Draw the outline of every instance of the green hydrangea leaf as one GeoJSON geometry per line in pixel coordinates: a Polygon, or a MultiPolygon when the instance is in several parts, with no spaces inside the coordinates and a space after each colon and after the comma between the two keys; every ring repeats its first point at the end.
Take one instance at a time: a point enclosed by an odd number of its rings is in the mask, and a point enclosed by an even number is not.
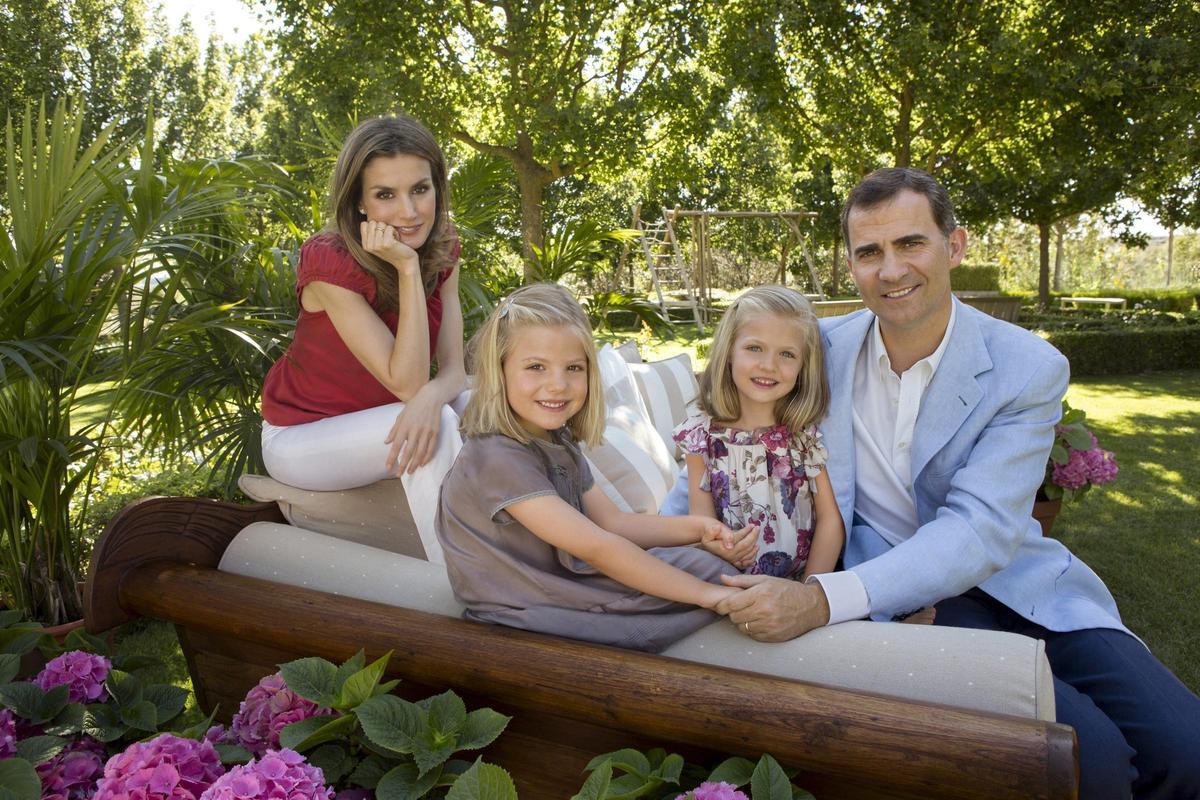
{"type": "Polygon", "coordinates": [[[82,732],[86,713],[84,705],[80,703],[70,703],[51,721],[43,726],[43,730],[46,734],[54,736],[67,736],[82,732]]]}
{"type": "Polygon", "coordinates": [[[500,767],[477,760],[452,786],[446,796],[446,800],[517,800],[516,789],[509,774],[500,767]]]}
{"type": "Polygon", "coordinates": [[[1050,459],[1057,464],[1066,464],[1069,460],[1069,454],[1066,448],[1060,444],[1056,442],[1052,447],[1050,454],[1050,459]]]}
{"type": "Polygon", "coordinates": [[[40,627],[22,627],[9,628],[0,630],[0,653],[8,654],[23,655],[32,651],[41,642],[45,635],[40,627]]]}
{"type": "Polygon", "coordinates": [[[678,784],[684,765],[684,758],[678,754],[671,754],[665,756],[660,764],[657,766],[652,774],[667,783],[674,784],[678,784]]]}
{"type": "Polygon", "coordinates": [[[240,746],[226,743],[218,743],[213,745],[223,765],[229,766],[247,763],[254,756],[250,751],[240,746]]]}
{"type": "Polygon", "coordinates": [[[335,674],[335,688],[339,690],[350,676],[362,670],[366,664],[364,651],[361,648],[355,655],[336,667],[335,674]]]}
{"type": "Polygon", "coordinates": [[[786,774],[774,758],[769,755],[763,755],[756,766],[751,778],[751,800],[792,800],[792,785],[786,774]]]}
{"type": "Polygon", "coordinates": [[[376,746],[383,750],[406,755],[412,753],[416,739],[427,727],[427,712],[417,705],[392,695],[380,695],[371,698],[356,708],[355,713],[368,739],[376,746]]]}
{"type": "Polygon", "coordinates": [[[473,710],[467,716],[458,737],[458,749],[463,750],[480,749],[492,743],[505,729],[511,717],[499,713],[489,708],[473,710]]]}
{"type": "Polygon", "coordinates": [[[343,711],[351,710],[367,700],[375,694],[374,690],[382,677],[391,654],[390,650],[386,655],[348,676],[341,685],[333,707],[343,711]]]}
{"type": "Polygon", "coordinates": [[[67,740],[57,736],[46,736],[31,736],[16,743],[16,755],[34,765],[40,764],[52,758],[64,749],[67,744],[67,740]]]}
{"type": "Polygon", "coordinates": [[[152,733],[157,731],[157,710],[154,704],[148,700],[142,700],[135,704],[120,708],[120,719],[127,725],[138,730],[152,733]]]}
{"type": "Polygon", "coordinates": [[[1067,428],[1061,433],[1071,447],[1078,450],[1089,450],[1092,446],[1091,438],[1085,430],[1081,428],[1067,428]]]}
{"type": "Polygon", "coordinates": [[[387,772],[389,768],[388,763],[381,756],[371,755],[359,762],[350,775],[349,782],[353,785],[368,789],[375,789],[378,783],[387,772]]]}
{"type": "Polygon", "coordinates": [[[337,784],[356,767],[354,758],[350,756],[346,748],[335,744],[323,744],[306,756],[309,763],[321,769],[326,784],[337,784]]]}
{"type": "Polygon", "coordinates": [[[461,698],[451,691],[447,691],[431,698],[427,708],[428,712],[428,723],[430,728],[441,737],[456,736],[462,729],[466,721],[467,713],[465,705],[461,698]]]}
{"type": "Polygon", "coordinates": [[[578,793],[572,796],[571,800],[603,800],[607,798],[612,776],[612,769],[611,762],[605,761],[593,770],[578,793]]]}
{"type": "Polygon", "coordinates": [[[0,760],[0,791],[7,793],[16,800],[39,800],[41,793],[41,783],[34,766],[27,761],[19,758],[11,758],[4,760],[0,760]]]}
{"type": "Polygon", "coordinates": [[[706,781],[715,782],[724,782],[740,787],[750,782],[755,766],[753,762],[741,757],[731,757],[717,766],[708,777],[706,781]]]}
{"type": "Polygon", "coordinates": [[[121,721],[118,710],[112,705],[96,703],[85,706],[85,715],[83,725],[83,733],[105,743],[113,741],[124,735],[130,727],[121,721]]]}
{"type": "MultiPolygon", "coordinates": [[[[652,769],[648,758],[641,752],[632,748],[625,748],[609,754],[604,758],[611,761],[614,769],[620,769],[629,774],[643,780],[651,773],[652,769]]],[[[596,758],[587,767],[593,769],[593,765],[599,763],[596,758]]]]}
{"type": "Polygon", "coordinates": [[[357,724],[356,718],[352,714],[336,717],[324,716],[312,717],[290,724],[280,731],[280,742],[282,746],[301,752],[307,751],[318,745],[346,737],[352,732],[357,724]]]}
{"type": "Polygon", "coordinates": [[[17,676],[20,666],[21,659],[19,655],[11,653],[4,653],[0,655],[0,685],[7,684],[13,681],[17,676]]]}
{"type": "Polygon", "coordinates": [[[144,698],[144,689],[141,681],[136,677],[128,673],[114,669],[109,672],[105,685],[115,704],[119,708],[132,707],[142,702],[144,698]]]}
{"type": "Polygon", "coordinates": [[[420,774],[415,764],[403,764],[387,772],[379,781],[375,789],[375,800],[416,800],[423,797],[435,786],[440,775],[440,771],[436,771],[420,774]]]}
{"type": "Polygon", "coordinates": [[[175,686],[163,684],[154,684],[145,687],[143,695],[145,700],[153,704],[156,710],[157,725],[161,726],[173,719],[183,711],[189,694],[188,690],[175,686]]]}
{"type": "Polygon", "coordinates": [[[443,764],[457,751],[457,734],[440,734],[430,725],[424,729],[420,735],[414,739],[412,751],[412,755],[422,776],[443,764]]]}
{"type": "Polygon", "coordinates": [[[338,668],[329,661],[316,657],[307,657],[280,665],[280,672],[288,688],[301,697],[315,703],[321,707],[331,707],[336,698],[338,668]]]}

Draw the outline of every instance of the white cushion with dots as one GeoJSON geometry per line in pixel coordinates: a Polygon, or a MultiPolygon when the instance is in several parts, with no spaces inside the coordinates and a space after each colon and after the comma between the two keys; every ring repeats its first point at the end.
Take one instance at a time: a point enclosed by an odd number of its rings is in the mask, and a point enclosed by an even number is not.
{"type": "MultiPolygon", "coordinates": [[[[1042,641],[1010,633],[894,623],[850,622],[816,630],[787,643],[760,644],[739,633],[727,620],[721,620],[670,646],[663,655],[824,685],[970,709],[1047,720],[1054,719],[1053,683],[1042,641]]],[[[454,598],[444,566],[278,523],[259,522],[246,527],[227,548],[219,566],[220,571],[458,618],[465,607],[454,598]]]]}

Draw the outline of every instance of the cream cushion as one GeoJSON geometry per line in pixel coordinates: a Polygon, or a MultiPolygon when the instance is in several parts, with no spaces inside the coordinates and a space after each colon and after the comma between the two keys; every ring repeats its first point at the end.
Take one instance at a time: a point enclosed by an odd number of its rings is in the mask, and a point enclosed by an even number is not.
{"type": "Polygon", "coordinates": [[[622,511],[656,514],[675,479],[678,468],[667,447],[654,428],[640,396],[629,366],[609,344],[598,351],[598,363],[605,396],[606,418],[603,442],[596,447],[583,449],[596,483],[622,511]]]}
{"type": "Polygon", "coordinates": [[[699,393],[699,386],[693,371],[690,357],[685,353],[673,357],[653,362],[630,364],[629,368],[634,378],[652,424],[673,458],[679,459],[681,455],[673,438],[673,431],[688,417],[688,406],[694,403],[699,393]]]}
{"type": "MultiPolygon", "coordinates": [[[[850,622],[817,630],[787,643],[761,644],[742,636],[727,620],[720,620],[666,649],[665,656],[918,701],[939,703],[969,709],[1052,721],[1054,714],[1053,684],[1043,642],[1020,635],[989,631],[890,623],[850,622]]],[[[222,571],[452,617],[460,616],[464,607],[454,598],[443,566],[277,523],[258,522],[246,527],[227,548],[218,568],[222,571]]]]}

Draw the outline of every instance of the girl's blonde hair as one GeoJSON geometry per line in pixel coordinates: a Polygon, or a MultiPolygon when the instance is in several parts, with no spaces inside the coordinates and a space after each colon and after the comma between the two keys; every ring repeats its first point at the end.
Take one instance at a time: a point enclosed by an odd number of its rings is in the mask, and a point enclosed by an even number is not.
{"type": "Polygon", "coordinates": [[[508,402],[503,371],[504,362],[511,352],[517,333],[522,329],[535,326],[560,328],[578,338],[587,358],[587,395],[582,408],[566,423],[576,441],[592,446],[599,444],[603,433],[605,416],[603,393],[590,324],[576,299],[562,286],[550,283],[536,283],[518,289],[496,307],[468,344],[468,369],[474,376],[473,390],[462,420],[462,431],[467,437],[499,433],[526,444],[532,437],[521,425],[508,402]]]}
{"type": "Polygon", "coordinates": [[[732,377],[732,349],[739,330],[747,318],[757,314],[769,314],[795,320],[800,326],[802,353],[798,354],[802,361],[796,384],[789,393],[777,401],[775,411],[776,422],[785,425],[790,432],[797,433],[821,420],[828,409],[830,393],[826,377],[818,323],[812,305],[798,292],[779,285],[766,285],[749,290],[738,297],[725,312],[716,329],[709,353],[709,360],[700,382],[700,400],[703,410],[716,420],[728,422],[739,419],[741,415],[740,398],[732,377]]]}
{"type": "Polygon", "coordinates": [[[426,240],[417,250],[426,296],[432,292],[438,274],[454,263],[451,255],[458,236],[450,220],[448,177],[446,161],[434,137],[422,123],[410,116],[398,114],[369,119],[354,129],[343,144],[331,176],[329,199],[330,229],[336,231],[357,263],[375,279],[380,303],[386,309],[396,309],[398,302],[398,278],[396,269],[381,258],[367,252],[361,244],[360,225],[367,217],[359,211],[362,193],[362,174],[368,164],[376,158],[411,154],[429,162],[436,206],[434,220],[426,240]]]}

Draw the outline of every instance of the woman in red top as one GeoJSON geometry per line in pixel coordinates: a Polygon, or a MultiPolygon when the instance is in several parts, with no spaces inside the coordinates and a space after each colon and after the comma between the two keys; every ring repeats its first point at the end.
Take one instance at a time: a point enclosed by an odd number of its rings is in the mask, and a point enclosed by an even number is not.
{"type": "MultiPolygon", "coordinates": [[[[267,375],[263,395],[263,453],[268,472],[282,482],[312,490],[335,490],[368,484],[389,476],[414,477],[444,461],[447,470],[458,448],[457,417],[447,406],[465,389],[462,316],[458,293],[458,241],[449,219],[447,173],[444,157],[427,128],[411,117],[395,116],[367,120],[351,133],[338,156],[331,183],[331,226],[302,245],[297,272],[297,290],[301,309],[291,347],[267,375]],[[429,379],[433,360],[438,366],[436,378],[429,379]]],[[[428,495],[405,484],[409,497],[421,497],[434,508],[443,468],[428,495]]]]}

